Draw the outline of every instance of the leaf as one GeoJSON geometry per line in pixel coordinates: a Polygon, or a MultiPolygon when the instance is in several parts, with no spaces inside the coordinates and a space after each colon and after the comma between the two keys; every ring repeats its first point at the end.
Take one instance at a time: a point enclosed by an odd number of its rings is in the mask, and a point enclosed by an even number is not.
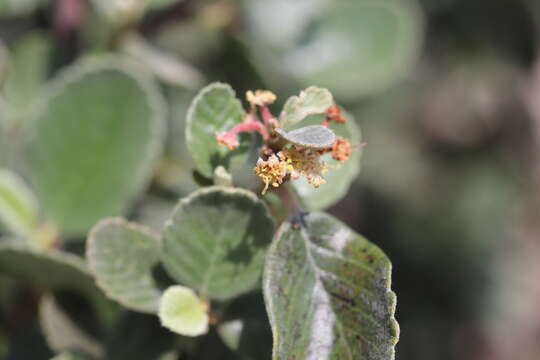
{"type": "Polygon", "coordinates": [[[186,137],[187,145],[196,167],[202,175],[211,178],[216,167],[221,165],[228,170],[235,164],[244,164],[249,146],[247,141],[249,137],[240,136],[241,143],[239,147],[232,151],[223,146],[217,145],[216,134],[228,131],[243,120],[245,113],[239,100],[235,97],[235,93],[230,86],[222,83],[212,83],[201,90],[194,99],[189,109],[186,127],[186,137]]]}
{"type": "Polygon", "coordinates": [[[105,293],[108,297],[133,310],[150,313],[157,313],[158,305],[161,292],[153,278],[152,270],[160,261],[160,245],[156,236],[148,229],[134,223],[130,223],[120,218],[109,218],[101,221],[91,229],[87,242],[86,257],[90,267],[96,277],[96,283],[105,293]]]}
{"type": "Polygon", "coordinates": [[[334,132],[327,127],[320,125],[311,125],[288,131],[288,132],[280,128],[276,128],[275,131],[282,137],[289,142],[295,145],[315,149],[323,149],[330,148],[336,139],[334,132]]]}
{"type": "Polygon", "coordinates": [[[342,100],[354,100],[364,95],[379,92],[401,80],[411,69],[419,57],[423,38],[424,20],[417,0],[384,1],[370,0],[357,1],[353,0],[342,0],[330,1],[316,0],[304,3],[287,0],[277,0],[270,3],[264,0],[245,1],[247,22],[250,26],[249,33],[255,36],[250,42],[254,64],[259,67],[261,73],[267,73],[270,81],[277,77],[292,78],[304,84],[313,84],[330,89],[335,97],[342,100]],[[280,69],[282,74],[267,71],[270,64],[273,69],[280,69]],[[261,58],[260,48],[270,53],[261,58]],[[264,61],[268,59],[274,60],[270,63],[264,61]]]}
{"type": "Polygon", "coordinates": [[[160,302],[159,317],[163,326],[179,334],[186,336],[197,336],[202,335],[208,332],[209,317],[208,316],[208,305],[203,301],[197,297],[193,290],[183,286],[177,285],[170,287],[164,292],[160,302]]]}
{"type": "Polygon", "coordinates": [[[14,173],[6,169],[0,168],[0,221],[10,230],[15,234],[22,236],[27,236],[34,230],[38,223],[38,206],[37,201],[33,193],[22,180],[14,173]]]}
{"type": "Polygon", "coordinates": [[[266,249],[270,242],[274,231],[274,224],[265,206],[252,192],[242,189],[216,186],[202,189],[181,200],[166,225],[162,237],[163,245],[162,258],[165,268],[174,279],[193,288],[201,295],[220,300],[225,300],[246,292],[257,286],[261,273],[266,249]]]}
{"type": "Polygon", "coordinates": [[[52,50],[52,46],[46,33],[36,31],[28,34],[18,40],[15,44],[13,51],[13,56],[10,62],[11,67],[4,85],[4,91],[6,100],[9,106],[10,111],[9,116],[17,119],[21,116],[28,115],[28,111],[32,108],[31,104],[35,102],[40,89],[48,74],[52,50]]]}
{"type": "MultiPolygon", "coordinates": [[[[318,210],[326,208],[334,204],[345,196],[351,185],[357,176],[360,170],[360,164],[364,147],[360,147],[353,150],[349,160],[344,163],[334,160],[329,153],[322,156],[322,159],[331,167],[324,175],[326,183],[316,188],[309,184],[305,178],[300,178],[291,182],[301,199],[304,205],[310,210],[318,210]]],[[[340,137],[343,137],[349,140],[353,146],[358,145],[362,142],[360,130],[351,115],[347,114],[348,121],[344,124],[337,124],[332,121],[329,127],[340,137]]]]}
{"type": "Polygon", "coordinates": [[[164,133],[164,104],[158,86],[136,65],[122,58],[105,57],[89,60],[71,67],[49,86],[49,92],[41,113],[34,121],[34,135],[29,148],[33,184],[45,212],[58,228],[68,235],[82,235],[102,217],[121,214],[149,180],[153,167],[153,163],[161,151],[164,133]]]}
{"type": "Polygon", "coordinates": [[[41,299],[39,310],[39,318],[41,327],[50,348],[55,351],[59,352],[67,350],[76,350],[91,355],[96,358],[101,358],[104,354],[104,350],[101,344],[91,335],[86,332],[74,318],[73,318],[58,304],[53,295],[47,294],[41,299]]]}
{"type": "Polygon", "coordinates": [[[287,127],[292,126],[301,121],[308,116],[318,114],[325,113],[328,108],[333,104],[333,98],[331,93],[327,89],[315,87],[312,86],[301,92],[299,96],[290,97],[285,104],[282,112],[280,116],[280,122],[287,127]]]}
{"type": "Polygon", "coordinates": [[[361,360],[366,359],[394,359],[394,347],[398,340],[399,328],[394,316],[396,301],[395,294],[390,290],[391,274],[391,263],[381,250],[331,216],[323,213],[308,213],[291,222],[285,222],[278,231],[267,255],[263,284],[265,299],[274,336],[273,359],[361,360]]]}
{"type": "Polygon", "coordinates": [[[64,252],[56,250],[40,251],[21,246],[10,244],[0,244],[0,273],[18,278],[46,288],[57,289],[66,289],[75,290],[84,294],[93,296],[100,293],[97,288],[84,260],[77,256],[64,252]]]}

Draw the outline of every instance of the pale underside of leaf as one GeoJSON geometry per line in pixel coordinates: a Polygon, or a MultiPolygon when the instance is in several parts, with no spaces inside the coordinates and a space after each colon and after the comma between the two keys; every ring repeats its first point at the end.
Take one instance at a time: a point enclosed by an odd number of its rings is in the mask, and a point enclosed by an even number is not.
{"type": "Polygon", "coordinates": [[[325,149],[330,148],[336,139],[334,132],[327,127],[320,125],[311,125],[288,131],[278,128],[274,129],[282,138],[295,145],[308,148],[317,149],[325,149]]]}

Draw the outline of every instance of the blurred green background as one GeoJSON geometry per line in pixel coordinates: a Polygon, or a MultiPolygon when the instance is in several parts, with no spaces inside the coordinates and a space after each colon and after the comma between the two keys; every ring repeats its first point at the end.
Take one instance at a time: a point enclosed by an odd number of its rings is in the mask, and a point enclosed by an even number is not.
{"type": "MultiPolygon", "coordinates": [[[[540,2],[533,0],[240,0],[148,0],[0,0],[0,76],[3,86],[0,101],[0,166],[17,172],[32,185],[36,173],[47,173],[47,159],[27,160],[24,149],[31,140],[32,119],[40,116],[39,102],[47,95],[47,85],[72,64],[89,56],[114,53],[138,63],[158,82],[154,90],[164,96],[158,107],[167,120],[165,154],[154,160],[146,191],[135,185],[129,205],[111,209],[95,207],[101,218],[119,212],[159,229],[166,214],[178,199],[195,188],[183,133],[185,116],[191,99],[202,86],[212,81],[229,82],[240,96],[250,89],[269,88],[278,95],[275,114],[284,100],[310,84],[329,88],[340,105],[353,114],[368,145],[363,149],[361,173],[346,196],[331,207],[329,211],[382,248],[393,262],[393,288],[398,298],[397,318],[402,329],[396,359],[409,360],[453,359],[540,360],[540,182],[540,59],[538,50],[540,25],[540,2]]],[[[0,359],[47,359],[50,353],[36,322],[36,289],[0,274],[0,359]]],[[[63,235],[64,247],[80,255],[86,218],[74,220],[63,235]]],[[[111,79],[111,103],[129,101],[120,83],[111,79]]],[[[100,108],[98,99],[94,109],[79,107],[81,116],[100,108]]],[[[54,185],[37,181],[38,190],[54,185]]],[[[44,207],[53,214],[55,205],[44,207]]],[[[60,196],[49,193],[44,199],[60,196]]]]}

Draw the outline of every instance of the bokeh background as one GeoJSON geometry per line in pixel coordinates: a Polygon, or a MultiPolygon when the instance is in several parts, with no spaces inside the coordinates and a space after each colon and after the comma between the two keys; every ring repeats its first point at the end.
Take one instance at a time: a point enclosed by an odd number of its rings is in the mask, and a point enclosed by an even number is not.
{"type": "MultiPolygon", "coordinates": [[[[393,262],[393,288],[398,298],[397,318],[401,326],[401,339],[397,347],[397,359],[432,360],[535,360],[540,359],[540,109],[540,3],[536,0],[249,0],[152,0],[144,10],[138,0],[0,0],[0,77],[4,83],[0,115],[0,165],[26,174],[18,154],[26,112],[39,93],[36,89],[71,64],[86,56],[112,52],[133,58],[148,67],[158,79],[170,111],[167,151],[157,164],[150,189],[129,209],[128,216],[157,227],[178,198],[196,188],[183,138],[184,119],[191,99],[201,87],[212,81],[229,82],[239,95],[250,89],[269,88],[280,97],[273,109],[276,114],[285,99],[311,84],[330,88],[339,104],[354,116],[368,144],[363,151],[362,171],[346,196],[328,210],[382,248],[393,262]]],[[[35,291],[31,286],[0,274],[0,359],[47,359],[49,352],[36,325],[35,291]],[[25,354],[29,346],[39,350],[25,354]]],[[[68,250],[81,253],[83,246],[71,241],[68,250]]]]}

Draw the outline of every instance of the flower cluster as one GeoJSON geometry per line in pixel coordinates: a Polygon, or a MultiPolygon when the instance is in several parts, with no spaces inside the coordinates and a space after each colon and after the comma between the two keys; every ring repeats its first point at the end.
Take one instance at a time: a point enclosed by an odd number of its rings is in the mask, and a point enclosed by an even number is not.
{"type": "Polygon", "coordinates": [[[307,148],[301,148],[294,146],[290,146],[275,154],[268,156],[267,160],[259,159],[254,169],[255,173],[261,178],[265,185],[262,194],[266,193],[270,185],[277,187],[283,183],[288,176],[293,179],[297,179],[303,175],[310,184],[317,188],[326,182],[322,175],[326,172],[328,168],[324,161],[320,158],[322,151],[315,150],[307,148]]]}
{"type": "MultiPolygon", "coordinates": [[[[264,184],[262,195],[271,187],[278,187],[289,179],[297,179],[304,176],[308,183],[317,188],[327,182],[322,175],[330,168],[320,157],[326,153],[331,153],[332,158],[342,163],[347,162],[354,148],[346,138],[338,137],[330,148],[322,149],[316,149],[284,143],[276,142],[275,128],[280,127],[279,123],[270,112],[268,106],[276,100],[276,96],[270,91],[257,90],[247,92],[246,97],[251,106],[251,110],[243,122],[237,125],[227,132],[216,134],[216,141],[221,145],[226,146],[230,149],[236,149],[239,145],[237,134],[246,131],[256,131],[261,134],[265,142],[256,165],[254,171],[264,184]],[[262,121],[257,115],[257,109],[261,115],[262,121]]],[[[332,121],[341,124],[345,123],[347,119],[341,112],[340,108],[335,103],[326,110],[325,119],[321,125],[328,126],[332,121]]]]}

